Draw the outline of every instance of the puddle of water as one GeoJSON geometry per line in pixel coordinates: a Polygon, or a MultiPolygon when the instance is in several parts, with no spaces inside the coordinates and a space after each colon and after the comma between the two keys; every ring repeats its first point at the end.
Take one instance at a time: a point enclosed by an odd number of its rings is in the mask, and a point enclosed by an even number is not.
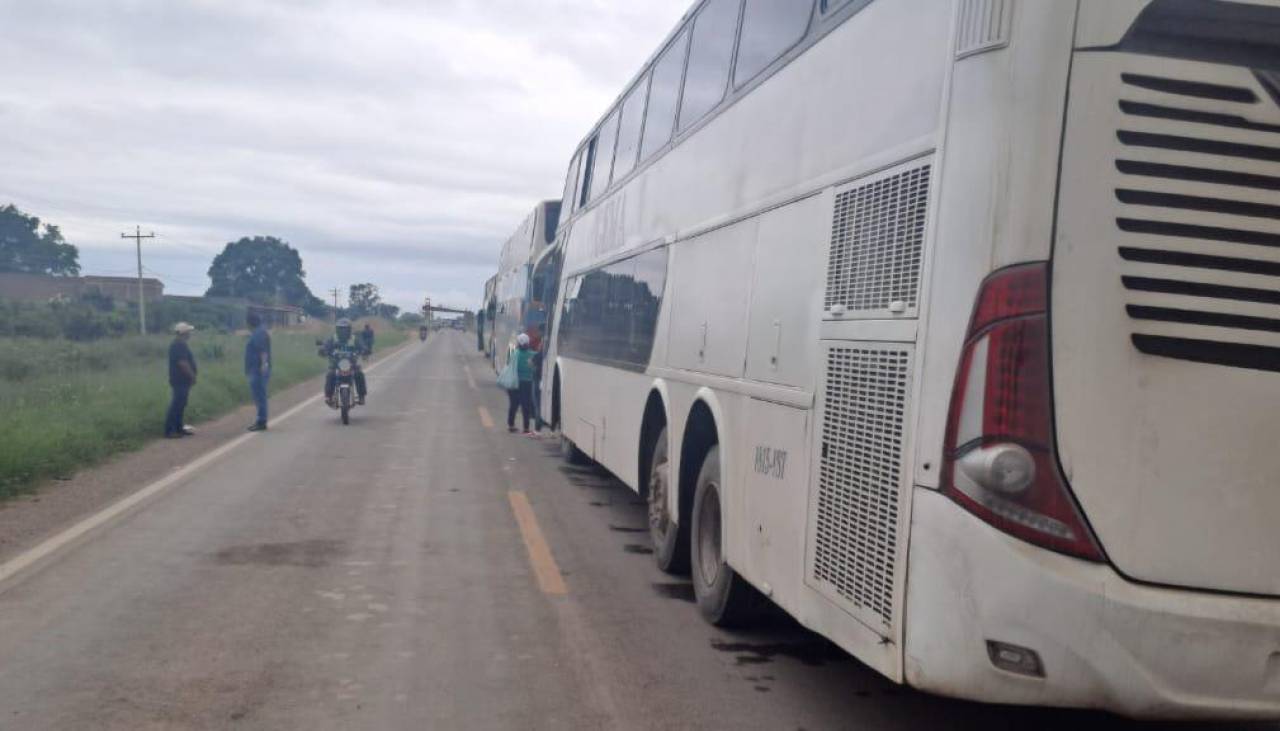
{"type": "Polygon", "coordinates": [[[849,657],[831,642],[816,637],[812,639],[790,642],[759,643],[739,642],[730,642],[712,639],[711,646],[718,651],[735,654],[735,663],[739,665],[752,665],[770,663],[780,656],[792,658],[808,666],[820,666],[831,663],[848,661],[849,657]]]}
{"type": "Polygon", "coordinates": [[[229,565],[295,566],[313,568],[327,566],[335,558],[345,554],[345,546],[341,541],[329,540],[312,540],[307,541],[284,543],[268,543],[230,547],[220,550],[212,556],[217,564],[229,565]]]}
{"type": "Polygon", "coordinates": [[[665,598],[675,599],[691,603],[695,603],[696,599],[692,583],[688,582],[670,582],[668,583],[653,583],[652,586],[656,593],[665,598]]]}
{"type": "Polygon", "coordinates": [[[629,533],[644,533],[648,531],[648,527],[637,527],[621,526],[613,524],[608,524],[608,527],[611,531],[629,533]]]}

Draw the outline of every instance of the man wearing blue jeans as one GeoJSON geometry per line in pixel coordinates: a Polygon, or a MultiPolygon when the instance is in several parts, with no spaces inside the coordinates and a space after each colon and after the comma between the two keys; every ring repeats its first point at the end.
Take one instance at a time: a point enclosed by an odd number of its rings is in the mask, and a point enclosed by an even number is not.
{"type": "Polygon", "coordinates": [[[267,431],[268,411],[268,386],[270,375],[270,367],[271,349],[270,338],[257,313],[251,311],[247,316],[247,324],[251,332],[246,344],[244,365],[250,388],[257,410],[256,421],[247,429],[251,431],[267,431]]]}

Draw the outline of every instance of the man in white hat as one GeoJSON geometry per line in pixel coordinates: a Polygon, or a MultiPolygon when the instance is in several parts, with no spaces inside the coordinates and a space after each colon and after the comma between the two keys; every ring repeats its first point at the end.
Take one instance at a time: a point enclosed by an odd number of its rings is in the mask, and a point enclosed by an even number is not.
{"type": "Polygon", "coordinates": [[[195,384],[197,376],[197,365],[193,354],[187,343],[195,327],[185,322],[179,322],[172,328],[175,335],[169,349],[169,381],[172,392],[172,396],[165,423],[165,438],[179,438],[193,434],[194,430],[184,424],[184,414],[190,390],[195,384]]]}

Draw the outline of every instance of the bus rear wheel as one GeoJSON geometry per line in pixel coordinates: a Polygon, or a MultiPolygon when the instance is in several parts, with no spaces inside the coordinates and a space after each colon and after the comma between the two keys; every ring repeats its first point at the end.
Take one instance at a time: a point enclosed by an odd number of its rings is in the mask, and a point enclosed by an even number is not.
{"type": "Polygon", "coordinates": [[[664,426],[656,436],[648,466],[647,494],[649,529],[656,563],[659,569],[667,573],[684,573],[688,567],[688,530],[672,519],[670,506],[672,485],[667,430],[664,426]]]}
{"type": "Polygon", "coordinates": [[[694,499],[690,534],[691,572],[694,591],[700,613],[711,624],[718,627],[740,627],[750,624],[760,613],[764,605],[764,597],[727,564],[723,549],[721,472],[718,446],[714,446],[707,453],[700,468],[694,499]]]}

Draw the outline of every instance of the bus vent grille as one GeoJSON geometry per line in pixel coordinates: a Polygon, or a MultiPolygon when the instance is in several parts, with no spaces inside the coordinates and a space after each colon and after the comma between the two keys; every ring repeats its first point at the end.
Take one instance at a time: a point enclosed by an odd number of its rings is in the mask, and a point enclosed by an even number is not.
{"type": "Polygon", "coordinates": [[[887,630],[893,626],[895,573],[904,440],[903,436],[911,354],[904,348],[832,346],[828,351],[821,456],[813,534],[812,579],[852,605],[857,613],[877,619],[887,630]]]}
{"type": "Polygon", "coordinates": [[[1125,72],[1117,80],[1121,124],[1114,134],[1120,145],[1114,168],[1120,174],[1113,193],[1117,207],[1116,225],[1125,235],[1118,250],[1121,267],[1120,281],[1127,293],[1126,312],[1133,322],[1132,345],[1146,355],[1253,370],[1280,371],[1280,207],[1275,198],[1280,189],[1280,109],[1269,101],[1269,86],[1263,74],[1255,74],[1263,93],[1242,83],[1227,85],[1214,80],[1125,72]]]}
{"type": "Polygon", "coordinates": [[[855,312],[885,312],[894,303],[903,303],[912,312],[916,309],[926,227],[931,165],[915,163],[913,167],[855,183],[853,187],[837,194],[835,203],[824,307],[829,310],[838,305],[855,312]]]}
{"type": "Polygon", "coordinates": [[[1010,38],[1013,7],[1013,0],[961,0],[957,20],[957,41],[956,54],[959,58],[1007,46],[1010,38]]]}

